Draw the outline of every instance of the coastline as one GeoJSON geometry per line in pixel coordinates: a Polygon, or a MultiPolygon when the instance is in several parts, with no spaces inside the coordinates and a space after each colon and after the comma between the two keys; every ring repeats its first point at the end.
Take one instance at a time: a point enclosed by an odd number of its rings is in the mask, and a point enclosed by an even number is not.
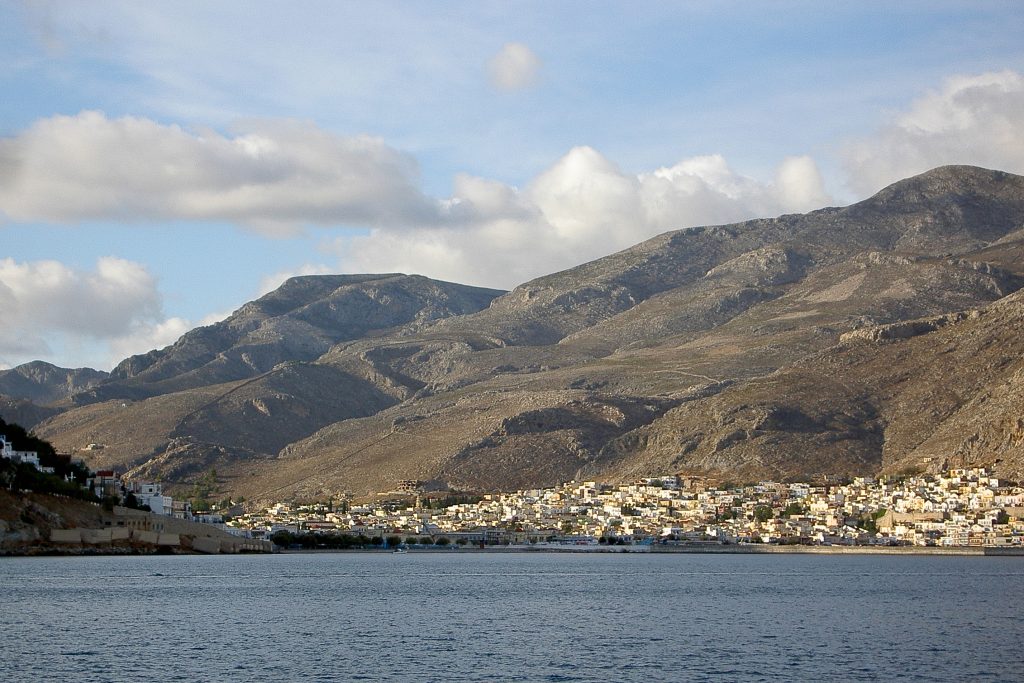
{"type": "MultiPolygon", "coordinates": [[[[822,555],[873,555],[1003,557],[1024,557],[1024,548],[999,548],[975,546],[953,547],[889,546],[815,546],[752,544],[732,545],[653,546],[600,546],[516,545],[461,548],[457,550],[446,548],[423,548],[409,549],[407,554],[511,554],[515,553],[586,554],[797,554],[822,555]]],[[[274,552],[281,554],[367,553],[394,554],[392,549],[281,549],[274,552]]]]}

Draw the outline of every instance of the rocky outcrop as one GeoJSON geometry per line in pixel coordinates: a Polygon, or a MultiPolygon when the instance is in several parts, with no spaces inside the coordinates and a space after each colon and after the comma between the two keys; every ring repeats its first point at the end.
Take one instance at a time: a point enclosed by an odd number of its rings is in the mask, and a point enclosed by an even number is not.
{"type": "Polygon", "coordinates": [[[846,343],[861,340],[877,342],[907,339],[939,330],[947,325],[965,320],[979,317],[982,313],[977,310],[940,315],[929,318],[901,322],[862,328],[845,333],[840,336],[840,343],[846,343]]]}

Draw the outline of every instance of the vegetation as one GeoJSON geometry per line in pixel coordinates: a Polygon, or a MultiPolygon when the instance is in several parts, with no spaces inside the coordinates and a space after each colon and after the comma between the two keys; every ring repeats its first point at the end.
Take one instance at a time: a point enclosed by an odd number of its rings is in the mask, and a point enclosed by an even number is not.
{"type": "Polygon", "coordinates": [[[42,472],[29,463],[16,463],[10,459],[0,458],[0,485],[10,490],[23,490],[65,496],[94,502],[98,500],[95,495],[83,488],[91,474],[88,468],[80,463],[72,462],[70,456],[60,456],[50,443],[37,437],[15,423],[7,423],[0,417],[0,434],[3,434],[15,450],[37,452],[41,467],[53,468],[53,474],[42,472]]]}
{"type": "Polygon", "coordinates": [[[206,512],[212,510],[213,507],[210,501],[211,497],[218,492],[217,474],[215,468],[212,468],[202,475],[194,482],[190,498],[192,509],[196,512],[206,512]]]}
{"type": "Polygon", "coordinates": [[[19,425],[6,422],[0,417],[0,434],[4,435],[15,450],[26,451],[34,451],[38,454],[41,467],[52,467],[56,476],[63,479],[69,477],[82,486],[92,474],[85,465],[79,462],[72,462],[70,456],[63,456],[57,453],[54,447],[49,442],[39,438],[19,425]]]}
{"type": "Polygon", "coordinates": [[[122,503],[124,507],[150,512],[152,508],[148,505],[142,504],[141,505],[134,493],[129,491],[125,496],[122,503]]]}
{"type": "Polygon", "coordinates": [[[483,500],[483,496],[472,494],[465,494],[453,493],[442,497],[428,498],[422,502],[423,507],[430,509],[444,509],[453,505],[464,504],[468,504],[473,505],[483,500]]]}
{"type": "Polygon", "coordinates": [[[276,545],[287,548],[316,549],[351,549],[364,548],[382,545],[384,539],[378,536],[370,538],[363,535],[337,534],[292,533],[286,530],[278,530],[269,539],[276,545]]]}
{"type": "Polygon", "coordinates": [[[877,534],[878,532],[877,520],[884,516],[888,510],[882,508],[860,518],[857,523],[858,528],[864,529],[866,531],[871,534],[877,534]]]}
{"type": "Polygon", "coordinates": [[[16,463],[8,459],[0,459],[0,484],[9,490],[20,491],[30,491],[47,494],[58,495],[94,502],[98,501],[95,495],[86,489],[76,480],[68,481],[64,477],[39,471],[32,465],[25,463],[16,463]]]}
{"type": "Polygon", "coordinates": [[[795,501],[788,504],[781,514],[784,517],[790,517],[804,515],[808,513],[808,508],[801,503],[795,501]]]}

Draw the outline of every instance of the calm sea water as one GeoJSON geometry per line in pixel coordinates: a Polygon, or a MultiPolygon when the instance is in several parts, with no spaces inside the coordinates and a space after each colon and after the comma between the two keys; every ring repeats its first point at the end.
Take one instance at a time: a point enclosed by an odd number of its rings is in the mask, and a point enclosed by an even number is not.
{"type": "Polygon", "coordinates": [[[45,558],[0,559],[0,681],[644,681],[1024,681],[1019,648],[1024,631],[1024,562],[1020,558],[816,556],[475,554],[314,554],[310,555],[45,558]]]}

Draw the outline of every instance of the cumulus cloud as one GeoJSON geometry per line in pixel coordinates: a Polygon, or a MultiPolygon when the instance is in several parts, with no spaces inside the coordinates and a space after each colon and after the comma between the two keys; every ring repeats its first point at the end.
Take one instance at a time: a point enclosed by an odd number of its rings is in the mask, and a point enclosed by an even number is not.
{"type": "Polygon", "coordinates": [[[1024,174],[1024,76],[1014,70],[948,78],[939,90],[931,92],[911,103],[907,110],[896,115],[891,123],[867,138],[855,141],[846,147],[844,157],[851,187],[863,197],[894,181],[944,164],[969,164],[1024,174]]]}
{"type": "Polygon", "coordinates": [[[512,91],[526,89],[536,83],[541,65],[541,60],[529,47],[521,43],[512,42],[504,44],[497,54],[492,57],[488,64],[488,69],[492,85],[500,90],[512,91]]]}
{"type": "Polygon", "coordinates": [[[0,259],[0,314],[7,330],[35,329],[38,333],[48,330],[72,331],[98,337],[113,336],[127,331],[135,320],[158,317],[162,308],[154,277],[140,264],[113,257],[105,257],[98,260],[94,272],[74,270],[59,262],[50,260],[20,263],[11,258],[0,259]]]}
{"type": "Polygon", "coordinates": [[[96,219],[130,221],[176,219],[229,221],[272,232],[295,230],[309,224],[362,224],[380,227],[435,221],[439,205],[420,191],[417,164],[410,156],[396,151],[375,137],[339,137],[308,123],[287,120],[249,123],[227,136],[209,130],[195,131],[138,117],[107,118],[103,113],[89,111],[73,116],[57,116],[39,120],[18,135],[0,140],[0,211],[13,221],[73,222],[96,219]]]}
{"type": "Polygon", "coordinates": [[[572,266],[634,244],[666,230],[813,209],[829,203],[818,168],[809,157],[794,157],[781,162],[774,183],[764,183],[735,173],[720,155],[687,158],[672,166],[641,174],[626,173],[592,147],[575,147],[522,189],[466,175],[456,179],[454,196],[446,202],[446,224],[415,228],[401,233],[379,229],[339,244],[342,270],[357,272],[403,271],[421,273],[440,278],[490,286],[511,287],[533,277],[572,266]]]}
{"type": "Polygon", "coordinates": [[[5,363],[16,364],[38,358],[46,358],[55,351],[54,345],[96,343],[108,346],[117,354],[116,345],[130,346],[129,339],[156,335],[162,329],[164,339],[170,335],[175,323],[162,320],[162,302],[155,279],[141,264],[114,257],[105,257],[98,260],[94,270],[77,270],[53,260],[18,262],[11,258],[0,259],[0,323],[4,332],[0,337],[0,353],[5,363]]]}

